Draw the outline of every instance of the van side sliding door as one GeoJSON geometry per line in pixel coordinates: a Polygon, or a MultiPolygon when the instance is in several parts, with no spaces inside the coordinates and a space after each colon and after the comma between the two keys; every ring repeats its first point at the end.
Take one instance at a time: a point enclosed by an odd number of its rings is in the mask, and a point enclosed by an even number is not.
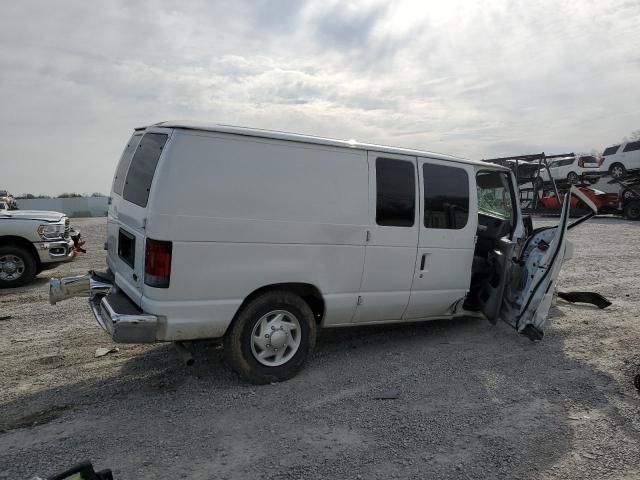
{"type": "Polygon", "coordinates": [[[404,316],[405,319],[416,319],[447,314],[451,305],[466,296],[470,286],[471,274],[477,225],[477,206],[474,171],[470,166],[462,164],[431,159],[418,158],[418,173],[420,181],[420,200],[419,239],[416,264],[409,304],[404,316]]]}
{"type": "Polygon", "coordinates": [[[372,152],[368,152],[369,174],[369,222],[365,244],[365,261],[358,305],[354,319],[355,323],[368,323],[400,320],[408,304],[415,263],[418,238],[418,184],[416,176],[416,157],[372,152]]]}

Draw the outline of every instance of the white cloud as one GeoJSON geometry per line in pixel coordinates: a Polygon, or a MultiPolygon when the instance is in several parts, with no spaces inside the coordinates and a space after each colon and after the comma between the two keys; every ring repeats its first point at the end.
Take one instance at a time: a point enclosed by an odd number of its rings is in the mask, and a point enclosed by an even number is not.
{"type": "Polygon", "coordinates": [[[531,0],[474,2],[462,1],[317,1],[202,2],[104,3],[98,8],[88,2],[16,2],[6,7],[0,22],[0,89],[5,94],[0,119],[0,186],[16,192],[108,191],[115,164],[130,130],[138,125],[174,118],[189,118],[416,147],[477,158],[495,155],[600,149],[640,127],[640,54],[636,46],[640,45],[640,4],[633,2],[531,0]]]}

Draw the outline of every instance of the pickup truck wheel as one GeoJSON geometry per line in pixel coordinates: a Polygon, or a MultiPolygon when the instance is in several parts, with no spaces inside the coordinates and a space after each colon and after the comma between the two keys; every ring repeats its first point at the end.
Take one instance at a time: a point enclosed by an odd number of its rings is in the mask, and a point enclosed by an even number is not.
{"type": "Polygon", "coordinates": [[[35,277],[37,267],[36,262],[31,253],[22,247],[16,246],[4,246],[0,248],[0,288],[9,288],[21,286],[27,284],[35,277]]]}
{"type": "Polygon", "coordinates": [[[623,178],[626,174],[626,170],[624,166],[620,163],[613,163],[609,169],[609,172],[612,177],[616,179],[623,178]]]}
{"type": "Polygon", "coordinates": [[[240,376],[254,384],[263,384],[287,380],[296,375],[315,346],[316,326],[313,314],[307,303],[295,294],[285,291],[275,291],[263,294],[249,302],[237,316],[224,338],[224,349],[227,362],[240,376]]]}

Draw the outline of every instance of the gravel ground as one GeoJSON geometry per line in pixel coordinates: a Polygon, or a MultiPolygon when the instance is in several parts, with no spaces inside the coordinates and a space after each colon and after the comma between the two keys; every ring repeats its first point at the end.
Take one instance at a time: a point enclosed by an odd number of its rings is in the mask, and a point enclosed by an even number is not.
{"type": "MultiPolygon", "coordinates": [[[[0,479],[49,475],[87,458],[98,468],[112,467],[118,479],[149,478],[239,479],[254,478],[346,478],[531,479],[640,478],[640,397],[631,380],[640,370],[640,277],[640,224],[611,218],[597,218],[569,233],[576,246],[576,256],[561,273],[561,289],[599,291],[614,303],[606,310],[559,302],[544,341],[534,344],[502,324],[495,326],[483,321],[466,320],[383,327],[321,331],[315,354],[298,377],[285,383],[257,387],[244,383],[223,367],[220,347],[213,342],[194,345],[196,364],[186,368],[172,345],[119,345],[119,352],[95,359],[95,348],[113,345],[95,323],[83,298],[52,306],[47,303],[47,277],[83,273],[90,268],[103,268],[105,219],[75,220],[88,240],[89,253],[73,263],[43,274],[30,286],[0,293],[0,316],[12,316],[0,322],[0,479]],[[385,400],[375,398],[394,389],[399,397],[385,400]]],[[[550,224],[554,220],[538,219],[535,225],[550,224]]]]}

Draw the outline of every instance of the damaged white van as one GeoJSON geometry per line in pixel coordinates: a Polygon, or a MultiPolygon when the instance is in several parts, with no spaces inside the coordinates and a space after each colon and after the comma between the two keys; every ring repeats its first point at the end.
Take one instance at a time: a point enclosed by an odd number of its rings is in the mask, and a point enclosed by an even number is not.
{"type": "MultiPolygon", "coordinates": [[[[242,376],[255,384],[285,380],[296,374],[312,351],[319,328],[476,316],[495,322],[500,318],[531,339],[541,339],[560,266],[569,249],[566,237],[570,195],[566,196],[559,226],[534,230],[525,228],[512,171],[499,166],[421,151],[239,127],[177,122],[165,122],[134,130],[115,172],[108,216],[107,271],[50,281],[50,302],[86,295],[99,325],[117,342],[134,343],[222,338],[229,363],[242,376]]],[[[597,207],[577,190],[572,190],[593,213],[597,207]]]]}

